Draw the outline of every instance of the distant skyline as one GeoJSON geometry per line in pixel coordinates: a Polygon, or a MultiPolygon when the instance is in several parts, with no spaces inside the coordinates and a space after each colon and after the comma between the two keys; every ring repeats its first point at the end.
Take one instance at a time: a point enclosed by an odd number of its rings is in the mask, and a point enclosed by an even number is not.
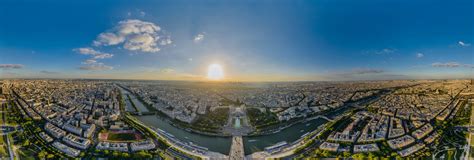
{"type": "Polygon", "coordinates": [[[153,1],[92,0],[72,1],[49,0],[45,1],[30,1],[6,0],[0,2],[0,78],[80,78],[166,80],[208,80],[208,67],[218,64],[223,73],[216,73],[227,81],[317,81],[415,79],[444,79],[469,78],[473,76],[474,64],[473,40],[474,34],[474,2],[470,0],[450,1],[398,1],[348,1],[304,0],[294,1],[184,1],[179,0],[153,1]]]}

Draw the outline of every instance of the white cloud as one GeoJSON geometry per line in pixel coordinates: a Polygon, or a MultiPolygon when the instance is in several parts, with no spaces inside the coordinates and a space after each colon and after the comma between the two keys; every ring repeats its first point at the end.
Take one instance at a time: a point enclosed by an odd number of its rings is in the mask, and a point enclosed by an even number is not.
{"type": "Polygon", "coordinates": [[[92,64],[97,63],[97,61],[93,59],[89,59],[85,61],[84,60],[83,64],[92,64]]]}
{"type": "Polygon", "coordinates": [[[472,68],[474,68],[474,65],[470,64],[463,64],[463,67],[472,68]]]}
{"type": "MultiPolygon", "coordinates": [[[[120,21],[117,26],[103,33],[101,33],[97,36],[96,40],[93,41],[93,45],[97,47],[102,46],[110,46],[121,45],[125,49],[132,51],[137,51],[154,53],[160,51],[161,47],[172,43],[170,37],[164,34],[159,26],[153,23],[134,19],[130,19],[128,20],[120,21]]],[[[90,58],[81,63],[85,65],[78,68],[84,70],[91,70],[95,71],[104,70],[109,70],[114,68],[97,61],[100,59],[112,58],[114,56],[113,54],[101,52],[90,47],[86,47],[84,48],[77,48],[72,50],[78,53],[90,56],[90,58]]],[[[141,15],[144,16],[146,12],[140,12],[141,15]]],[[[127,14],[131,16],[131,13],[127,14]]]]}
{"type": "Polygon", "coordinates": [[[383,48],[385,49],[377,50],[372,50],[366,51],[363,53],[370,54],[381,55],[385,55],[393,53],[397,50],[396,49],[388,48],[383,48]]]}
{"type": "Polygon", "coordinates": [[[466,43],[462,41],[459,41],[458,44],[463,47],[468,47],[472,45],[470,43],[466,43]]]}
{"type": "Polygon", "coordinates": [[[419,58],[425,57],[424,56],[424,54],[419,52],[417,54],[416,52],[416,57],[419,58]]]}
{"type": "Polygon", "coordinates": [[[43,70],[41,71],[40,72],[40,73],[45,74],[59,74],[59,72],[49,71],[43,70]]]}
{"type": "Polygon", "coordinates": [[[333,73],[328,75],[328,78],[333,79],[351,79],[364,77],[381,76],[387,76],[390,74],[384,74],[386,71],[382,69],[366,68],[353,68],[352,70],[344,72],[338,73],[333,73]]]}
{"type": "Polygon", "coordinates": [[[24,67],[24,65],[20,64],[0,64],[0,68],[3,69],[20,69],[24,67]]]}
{"type": "Polygon", "coordinates": [[[98,54],[93,57],[93,59],[101,59],[112,58],[113,56],[113,54],[105,53],[103,54],[98,54]]]}
{"type": "Polygon", "coordinates": [[[162,73],[171,73],[175,72],[175,70],[171,68],[164,68],[159,71],[162,73]]]}
{"type": "Polygon", "coordinates": [[[445,63],[435,62],[437,63],[432,63],[432,66],[435,67],[444,67],[451,68],[460,67],[461,65],[460,63],[456,62],[449,62],[445,63]]]}
{"type": "Polygon", "coordinates": [[[386,54],[394,53],[395,51],[395,49],[386,48],[378,51],[375,51],[375,54],[381,55],[386,54]]]}
{"type": "Polygon", "coordinates": [[[112,66],[108,66],[102,63],[95,63],[85,66],[78,67],[80,68],[78,69],[85,70],[94,71],[109,70],[113,69],[113,67],[112,66]]]}
{"type": "Polygon", "coordinates": [[[135,35],[132,37],[130,37],[128,41],[124,43],[124,48],[133,51],[140,50],[144,52],[156,52],[160,51],[160,48],[156,47],[157,46],[155,38],[151,35],[147,34],[143,34],[139,35],[135,35]]]}
{"type": "Polygon", "coordinates": [[[391,53],[395,52],[395,49],[386,48],[382,50],[381,53],[391,53]]]}
{"type": "Polygon", "coordinates": [[[203,33],[201,33],[197,34],[194,38],[194,42],[197,43],[198,43],[204,40],[205,36],[203,33]]]}
{"type": "Polygon", "coordinates": [[[160,41],[160,45],[164,46],[167,45],[171,44],[172,42],[170,38],[168,37],[160,41]]]}
{"type": "Polygon", "coordinates": [[[84,55],[88,55],[92,56],[92,59],[102,59],[109,58],[113,57],[113,54],[108,53],[104,53],[93,49],[88,47],[84,48],[77,48],[72,50],[78,53],[84,55]]]}
{"type": "Polygon", "coordinates": [[[116,45],[125,41],[125,37],[116,35],[117,34],[111,33],[101,33],[97,38],[97,40],[93,42],[93,45],[98,46],[105,46],[116,45]]]}
{"type": "Polygon", "coordinates": [[[100,54],[100,52],[88,47],[84,48],[77,48],[72,50],[80,54],[87,55],[93,55],[100,54]]]}
{"type": "Polygon", "coordinates": [[[362,68],[358,68],[360,69],[355,69],[349,74],[372,74],[385,72],[383,70],[379,69],[372,69],[362,68]]]}
{"type": "Polygon", "coordinates": [[[439,62],[432,63],[432,66],[435,67],[439,67],[452,68],[463,67],[470,68],[474,68],[474,65],[470,64],[464,64],[457,62],[450,62],[442,63],[440,62],[439,62]]]}
{"type": "Polygon", "coordinates": [[[146,15],[146,13],[144,11],[140,11],[139,13],[141,17],[147,16],[146,15]]]}
{"type": "Polygon", "coordinates": [[[139,51],[153,53],[160,51],[160,46],[170,45],[172,42],[169,36],[167,36],[162,32],[160,27],[152,22],[148,22],[135,19],[130,19],[128,20],[120,21],[116,27],[107,32],[99,34],[97,38],[93,43],[93,45],[98,46],[111,46],[116,45],[123,44],[123,48],[133,51],[139,51]]]}
{"type": "Polygon", "coordinates": [[[108,66],[96,60],[101,59],[111,58],[115,55],[109,53],[105,53],[95,50],[94,49],[89,47],[84,47],[86,48],[77,48],[72,50],[83,55],[87,55],[91,57],[83,62],[81,63],[87,65],[79,67],[79,69],[84,70],[100,71],[101,70],[110,70],[114,68],[110,66],[108,66]]]}
{"type": "Polygon", "coordinates": [[[188,58],[188,62],[189,60],[190,62],[193,61],[193,58],[188,58]]]}

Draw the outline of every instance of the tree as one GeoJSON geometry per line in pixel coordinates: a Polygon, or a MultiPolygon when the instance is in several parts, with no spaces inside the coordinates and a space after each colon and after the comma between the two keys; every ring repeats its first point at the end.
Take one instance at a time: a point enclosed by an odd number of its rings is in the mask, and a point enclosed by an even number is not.
{"type": "Polygon", "coordinates": [[[314,149],[314,155],[319,156],[320,156],[321,152],[321,150],[320,149],[316,149],[315,151],[314,149]]]}
{"type": "Polygon", "coordinates": [[[368,154],[368,158],[371,159],[377,158],[377,155],[373,154],[375,153],[369,152],[368,154]]]}
{"type": "Polygon", "coordinates": [[[352,154],[348,151],[344,151],[346,152],[343,152],[343,157],[350,157],[351,155],[352,154]]]}
{"type": "Polygon", "coordinates": [[[397,157],[398,155],[396,152],[392,152],[391,155],[391,157],[397,157]]]}
{"type": "Polygon", "coordinates": [[[47,152],[43,150],[44,151],[40,151],[38,154],[38,158],[42,159],[46,158],[45,157],[48,153],[47,152]]]}
{"type": "Polygon", "coordinates": [[[53,154],[48,154],[47,157],[47,159],[52,159],[56,156],[53,154]]]}
{"type": "Polygon", "coordinates": [[[351,157],[358,160],[360,160],[365,159],[367,157],[362,153],[359,153],[355,154],[351,157]]]}
{"type": "Polygon", "coordinates": [[[328,157],[332,154],[330,154],[329,151],[324,150],[321,154],[323,157],[328,157]]]}
{"type": "Polygon", "coordinates": [[[424,154],[426,155],[424,156],[430,157],[432,155],[430,151],[426,151],[424,154]]]}
{"type": "Polygon", "coordinates": [[[129,158],[130,156],[128,153],[124,152],[123,152],[121,156],[124,158],[129,158]]]}
{"type": "Polygon", "coordinates": [[[454,159],[454,151],[452,150],[448,150],[447,153],[447,159],[450,160],[454,159]]]}
{"type": "Polygon", "coordinates": [[[30,142],[28,139],[24,140],[23,145],[23,146],[27,146],[30,145],[30,142]]]}
{"type": "Polygon", "coordinates": [[[403,156],[402,158],[401,156],[397,154],[397,156],[395,158],[398,160],[403,160],[403,156]]]}
{"type": "Polygon", "coordinates": [[[136,155],[137,156],[141,158],[151,158],[152,156],[152,155],[144,151],[139,151],[141,152],[137,152],[136,155]]]}
{"type": "Polygon", "coordinates": [[[117,151],[113,151],[112,155],[114,156],[112,157],[118,157],[119,156],[119,152],[117,151]]]}

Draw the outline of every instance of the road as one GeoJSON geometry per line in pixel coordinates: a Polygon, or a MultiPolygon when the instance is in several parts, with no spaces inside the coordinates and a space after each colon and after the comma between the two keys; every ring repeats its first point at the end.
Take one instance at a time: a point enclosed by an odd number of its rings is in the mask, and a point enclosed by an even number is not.
{"type": "MultiPolygon", "coordinates": [[[[472,142],[474,137],[473,134],[474,133],[469,132],[468,145],[467,153],[465,159],[474,158],[470,156],[471,153],[470,152],[473,144],[470,142],[472,142]]],[[[473,126],[474,122],[474,105],[471,105],[471,111],[470,122],[470,126],[473,126]]]]}
{"type": "MultiPolygon", "coordinates": [[[[8,136],[9,133],[11,133],[11,131],[8,131],[10,132],[3,135],[3,139],[6,140],[7,144],[8,152],[9,152],[9,156],[10,160],[14,160],[15,158],[15,154],[12,149],[12,145],[10,141],[10,138],[8,136]]],[[[6,118],[5,120],[5,115],[4,108],[8,108],[8,102],[7,105],[1,104],[0,104],[2,109],[1,112],[3,120],[2,121],[2,126],[3,126],[7,125],[5,123],[6,118]]]]}
{"type": "Polygon", "coordinates": [[[15,155],[14,152],[13,152],[10,140],[7,135],[4,135],[4,139],[5,137],[7,141],[7,147],[9,151],[10,159],[10,160],[14,160],[15,158],[14,159],[15,155]]]}

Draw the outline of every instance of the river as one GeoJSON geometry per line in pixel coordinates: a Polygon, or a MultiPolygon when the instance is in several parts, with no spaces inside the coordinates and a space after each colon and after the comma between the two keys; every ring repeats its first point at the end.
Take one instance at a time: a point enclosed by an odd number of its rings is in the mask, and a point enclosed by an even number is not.
{"type": "Polygon", "coordinates": [[[142,103],[132,94],[123,88],[121,87],[117,87],[121,90],[122,96],[122,97],[126,103],[126,108],[125,106],[126,111],[130,111],[135,112],[133,111],[142,112],[149,112],[149,111],[146,106],[142,103]],[[131,100],[135,106],[138,110],[138,111],[131,105],[131,100]],[[126,96],[129,95],[130,97],[130,99],[126,96]]]}
{"type": "MultiPolygon", "coordinates": [[[[180,128],[174,126],[169,123],[163,119],[157,116],[153,115],[148,115],[146,116],[137,116],[135,117],[145,124],[157,128],[159,128],[173,135],[177,138],[183,141],[189,141],[200,146],[205,147],[212,151],[218,152],[227,155],[229,152],[231,144],[231,137],[224,137],[210,136],[189,132],[180,128]]],[[[282,141],[286,141],[290,143],[297,140],[304,134],[311,131],[315,130],[319,126],[327,122],[326,120],[319,118],[307,122],[299,123],[285,129],[284,129],[277,133],[267,135],[246,137],[243,138],[244,142],[244,150],[247,155],[258,151],[262,151],[264,148],[272,145],[282,141]]]]}

